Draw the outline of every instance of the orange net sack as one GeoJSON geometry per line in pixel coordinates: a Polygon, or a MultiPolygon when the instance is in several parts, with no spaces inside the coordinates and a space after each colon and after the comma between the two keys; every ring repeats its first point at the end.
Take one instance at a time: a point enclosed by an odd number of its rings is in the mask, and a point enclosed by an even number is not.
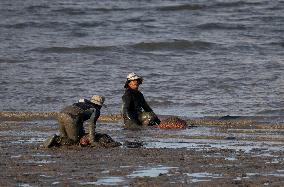
{"type": "Polygon", "coordinates": [[[90,145],[90,141],[88,135],[84,135],[80,140],[80,145],[82,146],[86,146],[90,145]]]}
{"type": "Polygon", "coordinates": [[[181,119],[177,117],[172,117],[168,118],[164,120],[162,120],[160,124],[156,126],[157,128],[166,129],[182,129],[187,127],[187,125],[186,121],[181,119]]]}

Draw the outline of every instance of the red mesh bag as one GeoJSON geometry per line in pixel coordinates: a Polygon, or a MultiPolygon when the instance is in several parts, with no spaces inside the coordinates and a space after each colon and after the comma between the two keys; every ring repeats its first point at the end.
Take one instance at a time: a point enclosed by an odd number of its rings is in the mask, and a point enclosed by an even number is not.
{"type": "Polygon", "coordinates": [[[160,124],[156,126],[157,128],[166,129],[182,129],[187,127],[187,125],[186,121],[181,119],[177,117],[172,117],[168,118],[164,120],[162,120],[160,124]]]}
{"type": "Polygon", "coordinates": [[[80,140],[80,145],[82,146],[86,146],[90,145],[90,141],[88,137],[88,135],[83,136],[80,140]]]}

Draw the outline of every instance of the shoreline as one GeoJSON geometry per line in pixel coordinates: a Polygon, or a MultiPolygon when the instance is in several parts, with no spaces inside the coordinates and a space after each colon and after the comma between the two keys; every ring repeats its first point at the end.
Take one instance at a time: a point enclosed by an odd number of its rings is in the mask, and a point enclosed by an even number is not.
{"type": "MultiPolygon", "coordinates": [[[[194,118],[190,119],[187,117],[183,117],[186,121],[189,127],[198,126],[220,126],[234,128],[239,128],[239,127],[243,128],[266,129],[284,129],[284,116],[206,116],[208,117],[194,118]]],[[[0,114],[0,121],[23,121],[44,120],[56,120],[59,112],[8,112],[2,111],[0,114]]],[[[103,122],[116,123],[122,121],[122,116],[119,114],[113,114],[111,115],[101,115],[98,120],[98,122],[103,122]]],[[[158,115],[160,119],[164,119],[171,116],[158,115]]]]}

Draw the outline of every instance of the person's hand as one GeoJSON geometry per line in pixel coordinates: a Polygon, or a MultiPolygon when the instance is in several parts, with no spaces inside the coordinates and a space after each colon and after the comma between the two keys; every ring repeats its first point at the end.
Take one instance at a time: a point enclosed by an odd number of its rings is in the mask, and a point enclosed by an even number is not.
{"type": "Polygon", "coordinates": [[[153,112],[151,112],[153,116],[151,123],[151,125],[156,125],[160,124],[161,121],[160,120],[157,115],[153,112]]]}

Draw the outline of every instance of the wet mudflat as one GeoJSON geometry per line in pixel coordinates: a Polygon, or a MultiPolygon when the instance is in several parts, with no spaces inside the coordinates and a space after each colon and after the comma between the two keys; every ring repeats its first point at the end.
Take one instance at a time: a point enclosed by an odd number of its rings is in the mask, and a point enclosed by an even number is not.
{"type": "Polygon", "coordinates": [[[122,143],[126,141],[135,141],[144,143],[142,148],[129,148],[125,146],[109,149],[74,146],[46,149],[41,146],[42,142],[49,136],[57,132],[57,122],[53,120],[13,121],[0,121],[0,146],[1,150],[0,159],[1,170],[0,175],[0,186],[95,186],[99,185],[132,186],[284,186],[284,128],[273,128],[266,123],[260,122],[258,126],[253,125],[247,126],[201,125],[179,130],[166,130],[151,128],[138,131],[123,130],[120,123],[110,123],[102,122],[98,124],[97,132],[110,134],[114,139],[122,143]]]}

